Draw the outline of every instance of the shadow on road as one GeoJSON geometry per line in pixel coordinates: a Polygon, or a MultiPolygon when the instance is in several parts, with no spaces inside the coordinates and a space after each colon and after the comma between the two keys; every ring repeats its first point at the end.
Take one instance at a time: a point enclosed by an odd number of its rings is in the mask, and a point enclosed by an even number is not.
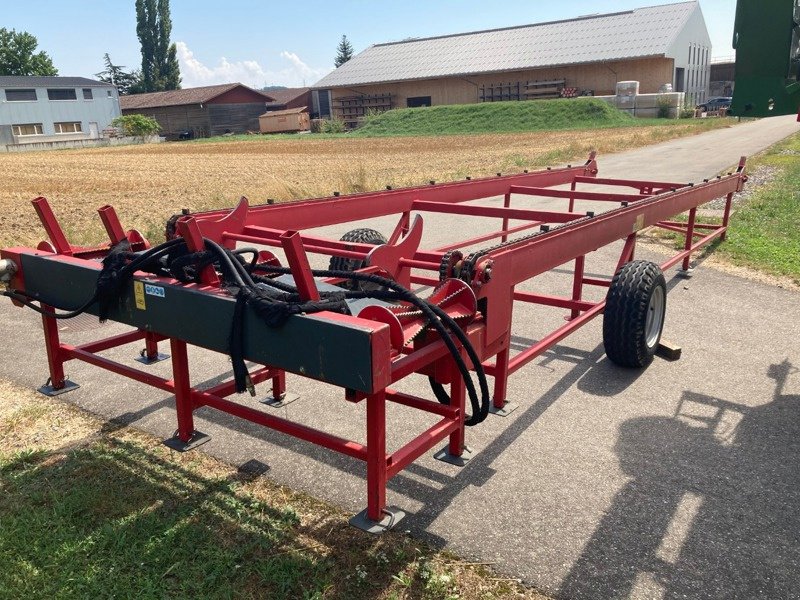
{"type": "Polygon", "coordinates": [[[798,371],[787,360],[769,368],[765,384],[776,386],[772,401],[754,408],[686,390],[673,417],[638,417],[622,424],[615,449],[624,472],[632,479],[617,494],[608,511],[561,586],[560,595],[569,598],[626,598],[632,596],[675,598],[800,598],[800,540],[800,396],[783,394],[788,378],[798,371]]]}

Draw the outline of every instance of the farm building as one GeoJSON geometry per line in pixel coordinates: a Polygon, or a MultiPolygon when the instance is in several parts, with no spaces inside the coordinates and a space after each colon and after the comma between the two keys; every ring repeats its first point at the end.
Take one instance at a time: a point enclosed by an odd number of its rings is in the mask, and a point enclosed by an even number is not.
{"type": "Polygon", "coordinates": [[[259,116],[265,112],[268,103],[274,100],[272,96],[252,89],[239,83],[227,84],[124,96],[120,97],[120,104],[123,114],[142,114],[156,119],[162,127],[161,134],[169,139],[204,137],[233,133],[244,133],[250,131],[259,131],[259,116]]]}
{"type": "Polygon", "coordinates": [[[657,93],[664,84],[671,84],[675,92],[686,92],[687,102],[695,104],[704,100],[708,92],[711,44],[699,3],[692,1],[536,24],[378,44],[371,46],[320,80],[312,89],[313,113],[341,118],[351,124],[370,111],[381,111],[393,108],[545,98],[579,94],[613,95],[618,81],[639,81],[641,93],[657,93]]]}
{"type": "Polygon", "coordinates": [[[117,90],[113,85],[79,77],[0,76],[0,145],[5,149],[15,146],[37,144],[42,147],[48,146],[65,145],[69,142],[78,143],[84,140],[97,139],[115,117],[121,115],[117,90]]]}
{"type": "Polygon", "coordinates": [[[307,87],[301,88],[287,88],[267,91],[267,93],[275,99],[267,104],[267,110],[272,111],[292,109],[303,107],[309,107],[311,104],[311,90],[307,87]]]}

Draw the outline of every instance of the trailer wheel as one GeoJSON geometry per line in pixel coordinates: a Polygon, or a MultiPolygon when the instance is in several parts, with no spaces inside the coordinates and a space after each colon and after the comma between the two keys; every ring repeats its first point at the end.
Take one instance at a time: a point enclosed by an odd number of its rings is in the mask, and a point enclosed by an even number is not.
{"type": "MultiPolygon", "coordinates": [[[[360,228],[349,231],[340,238],[340,241],[374,245],[379,245],[387,243],[387,239],[379,232],[373,229],[367,228],[360,228]]],[[[334,256],[330,258],[329,270],[343,271],[352,272],[365,266],[364,260],[346,258],[334,256]]],[[[369,290],[375,287],[368,283],[347,282],[340,285],[349,289],[354,289],[369,290]]]]}
{"type": "Polygon", "coordinates": [[[629,262],[619,269],[612,281],[607,295],[603,326],[603,338],[606,354],[611,361],[620,366],[634,368],[645,367],[651,362],[658,346],[663,328],[666,308],[666,283],[660,267],[653,262],[636,260],[629,262]]]}

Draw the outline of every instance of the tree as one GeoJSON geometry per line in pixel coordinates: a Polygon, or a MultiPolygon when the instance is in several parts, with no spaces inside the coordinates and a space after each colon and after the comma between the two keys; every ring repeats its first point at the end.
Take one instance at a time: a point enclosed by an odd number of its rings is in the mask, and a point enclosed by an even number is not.
{"type": "Polygon", "coordinates": [[[149,92],[180,89],[181,80],[176,45],[170,44],[171,24],[169,0],[136,0],[137,33],[141,46],[142,63],[141,72],[141,85],[135,87],[136,91],[149,92]]]}
{"type": "Polygon", "coordinates": [[[138,71],[128,72],[124,71],[125,67],[113,64],[108,53],[104,55],[105,70],[94,75],[101,81],[116,86],[121,95],[126,95],[131,93],[131,89],[136,87],[140,79],[140,75],[138,71]]]}
{"type": "Polygon", "coordinates": [[[117,117],[111,122],[114,127],[121,127],[125,136],[144,137],[156,134],[161,128],[160,124],[153,118],[140,114],[130,114],[117,117]]]}
{"type": "Polygon", "coordinates": [[[337,68],[352,58],[354,54],[354,49],[345,35],[344,34],[337,48],[337,55],[334,62],[336,67],[337,68]]]}
{"type": "Polygon", "coordinates": [[[43,51],[35,53],[38,43],[36,37],[24,31],[18,32],[13,29],[0,28],[0,75],[31,76],[57,76],[58,72],[49,56],[43,51]]]}

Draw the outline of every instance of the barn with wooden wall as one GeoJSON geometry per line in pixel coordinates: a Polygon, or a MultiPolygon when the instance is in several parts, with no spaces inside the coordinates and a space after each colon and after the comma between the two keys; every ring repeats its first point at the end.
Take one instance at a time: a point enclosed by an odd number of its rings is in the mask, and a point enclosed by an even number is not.
{"type": "Polygon", "coordinates": [[[275,99],[271,96],[238,83],[219,85],[124,96],[120,96],[120,105],[123,115],[132,114],[142,114],[156,119],[161,126],[161,135],[171,139],[206,137],[232,133],[259,132],[259,116],[264,113],[268,104],[275,99]]]}
{"type": "Polygon", "coordinates": [[[368,112],[397,108],[570,96],[578,94],[614,95],[617,81],[640,81],[640,93],[656,93],[667,83],[677,92],[685,92],[688,102],[701,103],[708,93],[711,44],[699,3],[690,1],[545,23],[380,44],[369,47],[319,81],[312,89],[312,113],[341,118],[353,125],[368,112]]]}

